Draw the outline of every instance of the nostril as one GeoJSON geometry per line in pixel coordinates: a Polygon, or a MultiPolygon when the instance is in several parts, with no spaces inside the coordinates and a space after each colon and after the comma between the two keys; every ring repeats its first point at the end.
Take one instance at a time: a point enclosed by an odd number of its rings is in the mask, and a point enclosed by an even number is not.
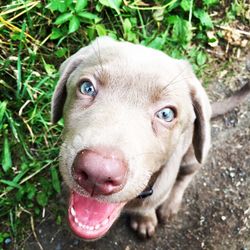
{"type": "Polygon", "coordinates": [[[79,184],[85,182],[83,181],[87,181],[89,178],[88,174],[84,171],[82,170],[80,171],[75,171],[74,176],[74,178],[79,184]]]}
{"type": "Polygon", "coordinates": [[[115,186],[113,187],[118,186],[121,184],[121,183],[112,179],[111,177],[107,177],[109,178],[103,183],[110,186],[115,186]]]}
{"type": "Polygon", "coordinates": [[[111,180],[107,180],[106,182],[105,180],[105,184],[114,185],[114,182],[111,180]]]}
{"type": "Polygon", "coordinates": [[[85,171],[81,171],[81,176],[83,180],[87,180],[89,178],[87,173],[85,171]]]}

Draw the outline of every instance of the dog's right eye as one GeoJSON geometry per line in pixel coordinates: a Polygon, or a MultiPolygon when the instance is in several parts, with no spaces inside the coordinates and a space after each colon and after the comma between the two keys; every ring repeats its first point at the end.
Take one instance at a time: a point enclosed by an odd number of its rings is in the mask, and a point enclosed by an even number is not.
{"type": "Polygon", "coordinates": [[[172,122],[176,116],[176,114],[173,108],[167,107],[165,108],[164,108],[157,112],[156,115],[158,118],[164,120],[166,122],[172,122]]]}
{"type": "Polygon", "coordinates": [[[93,97],[95,97],[97,93],[97,91],[96,91],[94,86],[91,82],[86,80],[87,81],[83,81],[79,86],[79,89],[82,94],[87,95],[93,97]]]}

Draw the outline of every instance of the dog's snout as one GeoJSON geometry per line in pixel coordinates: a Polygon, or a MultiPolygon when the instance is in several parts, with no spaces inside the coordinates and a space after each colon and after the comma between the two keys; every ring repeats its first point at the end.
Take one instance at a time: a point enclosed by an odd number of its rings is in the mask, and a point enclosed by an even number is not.
{"type": "Polygon", "coordinates": [[[75,181],[91,195],[108,195],[120,191],[123,187],[125,185],[127,173],[127,165],[121,152],[117,150],[104,148],[100,148],[98,149],[86,149],[79,152],[76,157],[73,164],[73,174],[75,181]]]}

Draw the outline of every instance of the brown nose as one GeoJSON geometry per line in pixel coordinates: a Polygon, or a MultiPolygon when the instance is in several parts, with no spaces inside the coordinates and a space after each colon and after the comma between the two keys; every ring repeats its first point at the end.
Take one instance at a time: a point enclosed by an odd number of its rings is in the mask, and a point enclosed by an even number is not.
{"type": "Polygon", "coordinates": [[[73,164],[73,174],[75,181],[91,195],[108,195],[120,191],[123,187],[126,181],[127,167],[125,163],[123,155],[120,151],[104,148],[92,149],[86,149],[79,152],[76,157],[73,164]]]}

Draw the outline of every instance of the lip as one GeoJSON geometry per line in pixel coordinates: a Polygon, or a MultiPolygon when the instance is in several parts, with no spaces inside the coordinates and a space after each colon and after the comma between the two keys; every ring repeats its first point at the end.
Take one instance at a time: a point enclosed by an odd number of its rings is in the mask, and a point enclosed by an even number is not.
{"type": "Polygon", "coordinates": [[[117,203],[108,203],[100,201],[91,197],[84,196],[80,195],[73,191],[71,194],[68,211],[68,216],[69,224],[73,232],[78,236],[84,239],[90,240],[94,240],[103,237],[107,232],[113,224],[115,220],[119,217],[121,211],[125,204],[125,202],[117,203]]]}

